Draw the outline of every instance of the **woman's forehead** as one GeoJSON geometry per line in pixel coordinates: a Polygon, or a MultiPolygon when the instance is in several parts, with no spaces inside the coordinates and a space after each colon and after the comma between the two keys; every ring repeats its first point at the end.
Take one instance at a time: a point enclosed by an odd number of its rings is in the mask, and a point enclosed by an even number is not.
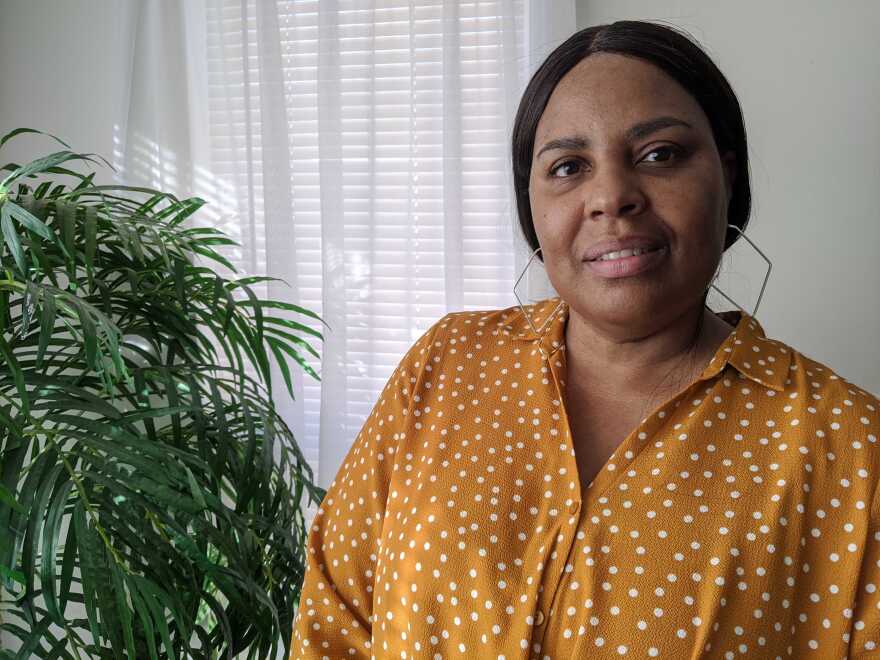
{"type": "Polygon", "coordinates": [[[697,128],[701,126],[708,128],[708,123],[698,103],[681,85],[658,67],[641,59],[614,54],[600,53],[586,58],[580,62],[558,82],[537,125],[536,141],[557,137],[556,133],[576,131],[601,133],[603,138],[608,131],[621,133],[635,123],[662,115],[675,116],[697,128]]]}

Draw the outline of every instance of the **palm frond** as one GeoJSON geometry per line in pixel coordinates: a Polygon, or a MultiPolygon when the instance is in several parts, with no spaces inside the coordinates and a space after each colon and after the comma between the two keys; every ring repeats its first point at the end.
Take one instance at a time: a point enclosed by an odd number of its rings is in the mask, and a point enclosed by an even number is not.
{"type": "MultiPolygon", "coordinates": [[[[319,355],[310,343],[324,336],[304,321],[322,319],[303,307],[259,297],[254,288],[272,278],[223,276],[213,266],[234,270],[221,251],[233,242],[216,229],[188,226],[205,202],[142,187],[94,185],[94,173],[81,174],[70,167],[98,163],[93,154],[78,154],[67,148],[23,165],[7,164],[0,173],[0,269],[0,607],[0,628],[20,644],[15,653],[0,651],[0,658],[170,658],[271,657],[287,644],[305,565],[304,546],[307,535],[301,504],[320,503],[324,496],[291,432],[273,406],[272,362],[277,362],[288,394],[294,396],[289,358],[317,380],[304,354],[319,355]]],[[[0,146],[19,135],[40,131],[16,129],[0,139],[0,146]]]]}

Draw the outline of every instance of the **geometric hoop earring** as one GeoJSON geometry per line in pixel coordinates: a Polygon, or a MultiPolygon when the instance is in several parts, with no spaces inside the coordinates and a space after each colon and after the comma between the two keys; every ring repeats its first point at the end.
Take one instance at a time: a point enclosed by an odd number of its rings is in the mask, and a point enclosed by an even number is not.
{"type": "MultiPolygon", "coordinates": [[[[539,330],[535,328],[531,318],[526,311],[521,300],[516,292],[516,288],[526,273],[531,263],[537,254],[542,249],[539,245],[532,253],[526,265],[514,284],[513,291],[515,297],[522,312],[533,331],[540,338],[545,334],[546,330],[558,311],[564,303],[561,299],[560,302],[553,311],[547,318],[539,330]]],[[[543,347],[539,340],[538,346],[544,356],[549,360],[549,357],[543,347]]]]}
{"type": "MultiPolygon", "coordinates": [[[[772,263],[770,260],[740,228],[732,224],[728,224],[727,226],[736,230],[758,253],[766,261],[768,266],[755,307],[750,316],[754,318],[756,314],[765,290],[772,268],[772,263]]],[[[717,271],[710,286],[720,293],[723,297],[733,304],[743,312],[748,313],[746,310],[714,284],[714,281],[717,277],[718,273],[717,271]]]]}

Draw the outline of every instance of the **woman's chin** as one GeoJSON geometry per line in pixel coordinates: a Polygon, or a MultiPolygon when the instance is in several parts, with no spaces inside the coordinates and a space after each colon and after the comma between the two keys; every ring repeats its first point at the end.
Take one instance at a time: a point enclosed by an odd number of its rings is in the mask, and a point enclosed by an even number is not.
{"type": "Polygon", "coordinates": [[[601,325],[608,325],[632,327],[647,327],[655,325],[665,319],[673,318],[683,313],[690,307],[700,306],[701,297],[697,296],[672,295],[661,289],[648,287],[624,291],[601,291],[591,295],[583,289],[576,292],[573,298],[561,296],[568,301],[570,306],[588,320],[601,325]],[[690,305],[684,301],[689,297],[694,297],[690,305]]]}

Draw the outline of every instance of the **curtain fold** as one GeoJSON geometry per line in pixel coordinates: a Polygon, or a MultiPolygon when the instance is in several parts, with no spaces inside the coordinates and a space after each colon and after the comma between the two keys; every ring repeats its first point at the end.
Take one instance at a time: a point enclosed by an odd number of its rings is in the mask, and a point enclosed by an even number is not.
{"type": "MultiPolygon", "coordinates": [[[[519,0],[461,2],[446,0],[301,0],[282,2],[247,0],[189,0],[185,3],[144,0],[132,4],[132,74],[127,117],[120,123],[116,161],[120,182],[160,186],[182,196],[198,195],[209,201],[200,221],[228,232],[241,245],[225,254],[244,275],[265,273],[285,281],[267,285],[262,293],[315,310],[331,328],[310,324],[324,334],[320,363],[303,354],[321,376],[320,383],[295,370],[296,401],[278,390],[278,404],[323,487],[328,486],[391,372],[410,345],[427,327],[448,311],[505,307],[517,303],[510,289],[529,254],[519,231],[510,170],[510,133],[519,98],[539,55],[566,37],[574,16],[574,0],[553,3],[519,0]]],[[[548,294],[546,288],[525,293],[531,300],[548,294]]]]}
{"type": "MultiPolygon", "coordinates": [[[[340,466],[345,453],[345,439],[349,434],[349,394],[358,395],[351,389],[352,375],[348,369],[349,326],[356,311],[349,308],[350,294],[360,290],[373,291],[365,270],[347,267],[346,240],[343,133],[344,128],[339,14],[340,8],[336,0],[329,0],[318,4],[317,61],[317,135],[319,173],[321,264],[322,281],[320,313],[333,331],[326,332],[322,348],[322,381],[318,411],[317,465],[319,484],[329,484],[333,477],[333,465],[340,466]]],[[[372,141],[365,145],[367,163],[371,161],[372,141]]],[[[363,58],[368,61],[371,54],[368,49],[363,58]]]]}

